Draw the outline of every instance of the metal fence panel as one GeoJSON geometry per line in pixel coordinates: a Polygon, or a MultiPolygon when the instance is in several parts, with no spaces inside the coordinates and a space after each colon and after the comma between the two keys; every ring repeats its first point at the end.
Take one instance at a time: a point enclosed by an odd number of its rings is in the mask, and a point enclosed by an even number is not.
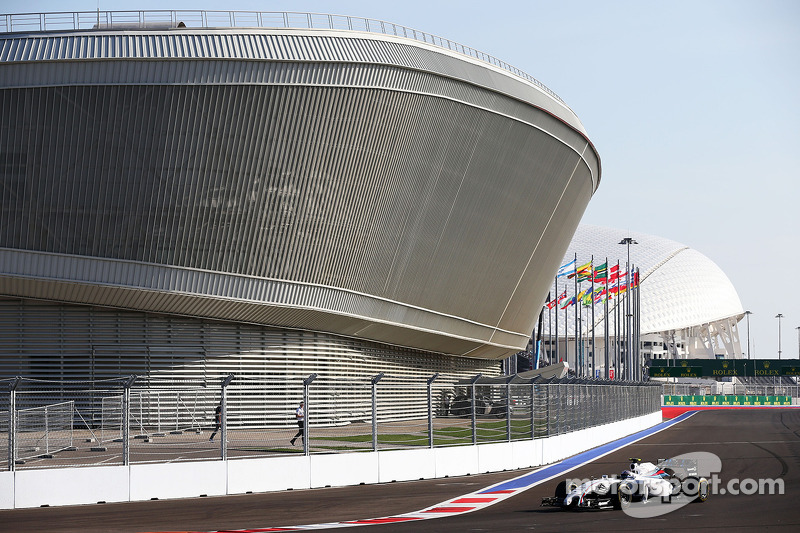
{"type": "Polygon", "coordinates": [[[381,374],[373,377],[335,378],[314,375],[289,381],[260,377],[230,376],[214,388],[183,381],[127,379],[93,388],[91,383],[43,383],[23,380],[19,389],[0,396],[0,469],[102,465],[278,456],[307,453],[314,454],[464,445],[532,439],[567,433],[660,410],[661,387],[603,382],[533,381],[508,378],[467,379],[435,375],[428,379],[404,380],[381,374]],[[298,425],[296,412],[302,400],[305,421],[298,425]]]}

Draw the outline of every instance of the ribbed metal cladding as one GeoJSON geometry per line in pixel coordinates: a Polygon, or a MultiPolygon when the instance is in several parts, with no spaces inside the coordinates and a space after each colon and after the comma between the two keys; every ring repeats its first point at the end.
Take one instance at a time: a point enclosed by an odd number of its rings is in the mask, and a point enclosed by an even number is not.
{"type": "Polygon", "coordinates": [[[580,130],[491,85],[520,91],[508,75],[421,47],[386,41],[269,38],[265,41],[210,36],[202,53],[172,47],[196,36],[164,41],[154,36],[86,35],[61,39],[39,36],[16,39],[27,43],[5,44],[0,107],[0,294],[329,332],[442,353],[499,359],[525,346],[556,267],[599,180],[599,160],[580,130]],[[240,61],[263,56],[250,45],[268,42],[294,47],[289,51],[267,53],[306,62],[240,61]],[[357,58],[365,63],[324,63],[331,58],[357,58]]]}
{"type": "Polygon", "coordinates": [[[254,387],[259,383],[268,384],[270,394],[282,394],[281,399],[291,405],[302,391],[302,380],[314,372],[320,375],[319,385],[344,377],[363,380],[384,371],[387,382],[422,383],[436,372],[447,374],[449,380],[471,377],[478,373],[489,376],[498,375],[499,363],[471,358],[460,358],[345,338],[317,332],[286,329],[83,306],[0,298],[0,379],[18,376],[51,381],[68,380],[97,381],[133,375],[140,376],[140,385],[152,380],[163,385],[218,388],[222,379],[232,373],[237,377],[237,387],[254,387]]]}
{"type": "Polygon", "coordinates": [[[185,59],[240,59],[271,62],[300,61],[370,65],[380,64],[433,72],[444,78],[463,79],[474,85],[493,89],[535,105],[559,117],[574,128],[582,131],[582,125],[572,111],[561,102],[529,82],[487,64],[452,52],[431,47],[412,40],[374,35],[365,35],[358,32],[238,29],[234,31],[215,30],[167,32],[100,32],[8,34],[0,38],[0,63],[51,61],[73,63],[85,61],[122,59],[126,60],[165,59],[171,61],[185,59]]]}

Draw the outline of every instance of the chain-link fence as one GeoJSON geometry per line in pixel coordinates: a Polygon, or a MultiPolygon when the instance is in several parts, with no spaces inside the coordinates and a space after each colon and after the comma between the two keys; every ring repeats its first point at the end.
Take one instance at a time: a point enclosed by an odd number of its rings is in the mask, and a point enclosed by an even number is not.
{"type": "Polygon", "coordinates": [[[660,410],[661,386],[608,381],[506,377],[461,379],[436,374],[425,380],[409,381],[382,375],[350,379],[313,375],[292,382],[231,376],[220,380],[218,387],[202,387],[188,382],[142,381],[131,378],[95,384],[83,382],[43,382],[21,379],[9,383],[8,392],[0,394],[0,470],[91,465],[109,465],[350,452],[467,445],[542,438],[648,414],[660,410]]]}

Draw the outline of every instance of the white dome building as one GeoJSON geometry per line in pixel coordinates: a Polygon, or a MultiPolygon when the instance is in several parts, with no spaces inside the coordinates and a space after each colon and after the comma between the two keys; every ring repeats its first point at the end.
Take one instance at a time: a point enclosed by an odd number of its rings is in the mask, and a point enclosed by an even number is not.
{"type": "MultiPolygon", "coordinates": [[[[578,267],[592,261],[595,268],[607,261],[609,268],[618,264],[623,286],[629,247],[632,271],[639,270],[640,290],[631,292],[633,312],[636,316],[634,330],[638,330],[640,340],[639,353],[644,366],[651,359],[675,358],[738,357],[742,353],[737,324],[744,316],[744,311],[734,286],[722,270],[709,258],[685,245],[665,238],[617,229],[588,225],[579,225],[562,264],[566,264],[575,259],[578,267]],[[637,243],[629,246],[619,243],[629,236],[637,243]]],[[[615,355],[625,351],[617,347],[617,337],[624,339],[623,327],[625,311],[618,312],[617,305],[625,301],[626,295],[609,299],[607,320],[605,302],[600,301],[591,306],[581,305],[579,315],[573,305],[562,311],[562,305],[575,295],[575,279],[560,277],[551,295],[567,294],[567,299],[550,311],[545,307],[542,324],[543,355],[553,361],[555,354],[555,335],[560,339],[560,360],[566,360],[581,373],[582,360],[589,375],[605,376],[605,331],[608,324],[610,360],[613,367],[615,355]],[[598,353],[598,359],[593,366],[592,353],[598,353]],[[577,328],[581,343],[575,343],[577,328]],[[556,328],[555,308],[559,317],[556,328]],[[593,349],[592,337],[597,348],[593,349]]],[[[591,282],[584,281],[578,285],[578,292],[591,287],[591,282]]]]}

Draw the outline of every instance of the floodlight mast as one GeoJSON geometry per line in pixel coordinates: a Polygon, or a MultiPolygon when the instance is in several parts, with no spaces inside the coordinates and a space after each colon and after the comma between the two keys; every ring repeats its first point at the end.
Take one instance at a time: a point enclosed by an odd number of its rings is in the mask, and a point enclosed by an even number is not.
{"type": "Polygon", "coordinates": [[[747,326],[747,358],[749,361],[750,357],[750,322],[749,318],[751,314],[753,314],[750,310],[746,311],[745,310],[745,314],[747,326]]]}

